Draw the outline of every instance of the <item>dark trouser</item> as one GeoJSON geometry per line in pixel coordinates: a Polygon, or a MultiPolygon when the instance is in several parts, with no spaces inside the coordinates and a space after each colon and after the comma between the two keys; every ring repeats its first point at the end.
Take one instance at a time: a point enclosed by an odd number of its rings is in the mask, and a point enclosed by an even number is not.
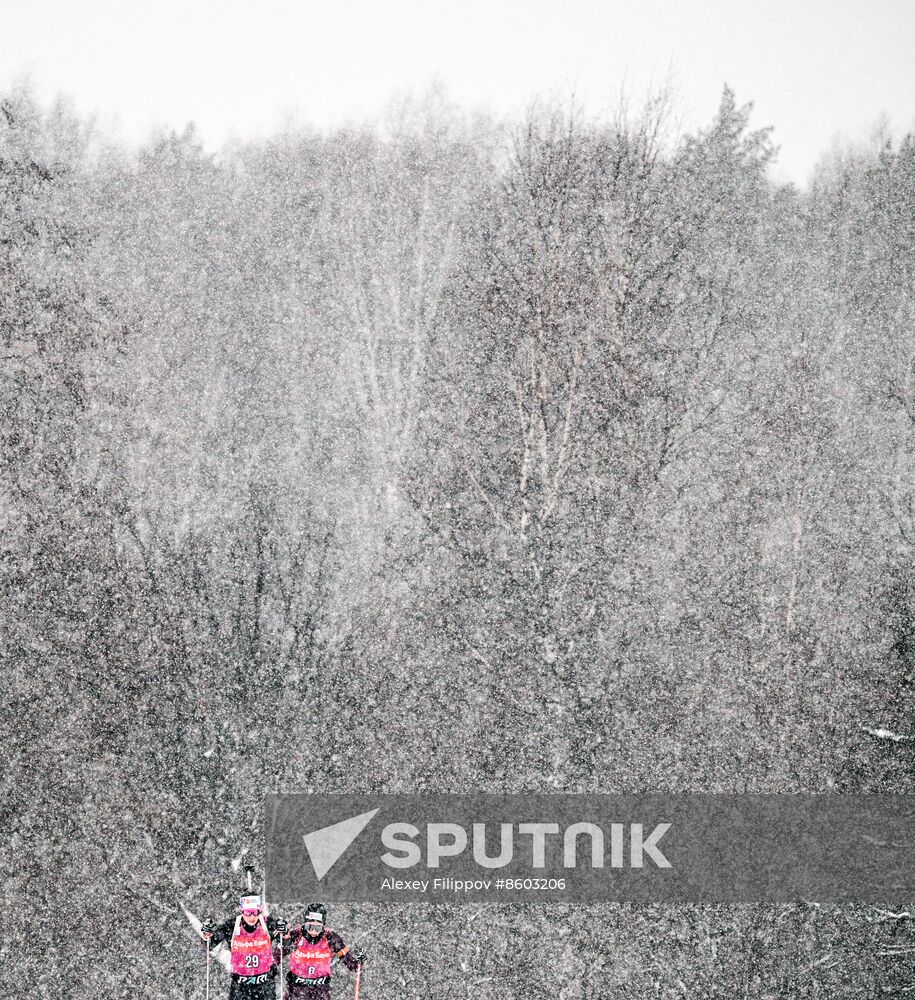
{"type": "Polygon", "coordinates": [[[291,973],[287,973],[286,984],[285,1000],[331,1000],[331,989],[329,978],[324,983],[312,983],[302,980],[291,973]]]}
{"type": "Polygon", "coordinates": [[[229,1000],[276,1000],[276,975],[270,975],[266,982],[255,982],[259,977],[238,977],[233,974],[229,996],[229,1000]]]}

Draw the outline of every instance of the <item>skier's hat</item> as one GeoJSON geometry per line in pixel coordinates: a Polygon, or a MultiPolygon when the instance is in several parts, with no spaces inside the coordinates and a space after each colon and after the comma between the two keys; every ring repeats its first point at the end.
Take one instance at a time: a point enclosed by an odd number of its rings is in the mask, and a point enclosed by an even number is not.
{"type": "Polygon", "coordinates": [[[240,903],[240,909],[244,912],[260,912],[262,908],[262,901],[260,895],[249,895],[241,897],[240,903]]]}
{"type": "Polygon", "coordinates": [[[327,917],[327,907],[322,903],[311,903],[307,908],[305,918],[305,923],[318,923],[325,924],[327,917]]]}

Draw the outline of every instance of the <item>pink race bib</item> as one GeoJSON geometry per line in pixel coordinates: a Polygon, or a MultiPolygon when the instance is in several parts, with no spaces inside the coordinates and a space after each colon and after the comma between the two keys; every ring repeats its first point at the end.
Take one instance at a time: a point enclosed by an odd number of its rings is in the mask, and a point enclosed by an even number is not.
{"type": "Polygon", "coordinates": [[[248,931],[244,924],[240,915],[236,921],[231,944],[231,954],[232,972],[242,976],[256,976],[268,972],[273,964],[273,948],[264,918],[260,917],[254,931],[248,931]]]}
{"type": "Polygon", "coordinates": [[[312,942],[302,937],[290,958],[289,968],[292,973],[300,978],[313,979],[328,977],[332,974],[332,965],[333,953],[323,933],[317,941],[312,942]]]}

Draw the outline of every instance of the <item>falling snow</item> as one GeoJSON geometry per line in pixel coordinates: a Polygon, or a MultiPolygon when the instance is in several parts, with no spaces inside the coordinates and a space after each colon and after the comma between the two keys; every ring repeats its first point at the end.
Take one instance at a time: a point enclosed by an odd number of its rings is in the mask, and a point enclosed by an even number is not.
{"type": "MultiPolygon", "coordinates": [[[[915,140],[883,140],[826,154],[805,191],[773,181],[774,137],[728,89],[704,130],[682,135],[665,99],[605,120],[540,103],[524,119],[505,122],[453,108],[439,95],[398,104],[378,125],[318,133],[304,129],[206,154],[193,131],[157,135],[136,152],[121,151],[62,106],[43,110],[21,89],[0,97],[0,385],[3,667],[7,685],[4,791],[9,899],[27,901],[29,917],[7,940],[25,996],[165,999],[204,996],[204,957],[193,921],[234,911],[244,863],[262,861],[261,803],[271,791],[912,791],[915,693],[915,140]]],[[[365,998],[862,997],[896,994],[915,974],[909,901],[893,899],[890,911],[858,906],[332,906],[331,924],[367,948],[365,998]]]]}

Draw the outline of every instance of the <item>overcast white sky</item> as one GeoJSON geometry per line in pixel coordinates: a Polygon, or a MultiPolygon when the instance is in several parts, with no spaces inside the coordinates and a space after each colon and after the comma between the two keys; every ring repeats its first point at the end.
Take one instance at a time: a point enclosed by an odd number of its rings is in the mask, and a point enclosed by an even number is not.
{"type": "Polygon", "coordinates": [[[26,71],[43,97],[66,91],[81,109],[115,120],[124,139],[140,140],[155,123],[181,127],[192,119],[211,148],[230,136],[260,136],[279,126],[290,112],[321,127],[378,112],[396,92],[425,90],[435,78],[461,104],[485,104],[497,112],[519,110],[534,94],[571,93],[591,111],[614,104],[624,83],[636,94],[672,73],[686,125],[706,122],[712,117],[725,81],[735,88],[740,101],[755,101],[755,124],[776,126],[780,176],[802,182],[836,135],[865,139],[882,114],[897,131],[915,128],[915,0],[451,0],[334,0],[322,3],[299,0],[0,0],[0,89],[26,71]]]}

